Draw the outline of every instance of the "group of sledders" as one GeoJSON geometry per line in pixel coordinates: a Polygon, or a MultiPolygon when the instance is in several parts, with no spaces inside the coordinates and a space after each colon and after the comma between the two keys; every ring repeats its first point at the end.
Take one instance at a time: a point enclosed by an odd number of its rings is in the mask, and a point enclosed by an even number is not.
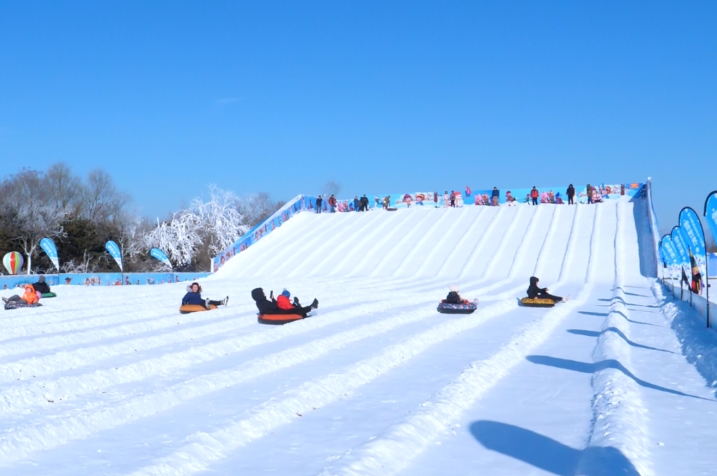
{"type": "MultiPolygon", "coordinates": [[[[521,299],[521,305],[529,307],[551,307],[560,302],[566,302],[567,298],[553,295],[548,292],[548,288],[541,288],[538,286],[539,280],[537,277],[531,277],[529,287],[527,291],[528,297],[521,299]]],[[[438,312],[449,314],[469,314],[474,312],[477,308],[478,304],[478,300],[471,301],[461,298],[458,288],[454,285],[450,285],[450,291],[446,298],[440,302],[437,308],[438,312]]]]}
{"type": "MultiPolygon", "coordinates": [[[[290,300],[291,295],[289,291],[284,289],[277,299],[274,299],[273,291],[270,292],[270,299],[267,298],[262,288],[252,290],[251,295],[255,302],[259,313],[258,322],[268,324],[283,324],[309,317],[312,310],[317,309],[319,302],[315,298],[310,306],[301,306],[298,298],[294,297],[293,301],[290,300]]],[[[183,298],[180,312],[184,314],[194,312],[213,310],[222,305],[226,306],[229,299],[228,295],[224,300],[217,301],[201,297],[202,288],[198,283],[194,282],[187,288],[187,292],[183,298]]]]}
{"type": "Polygon", "coordinates": [[[38,307],[43,305],[39,303],[41,298],[48,298],[57,296],[52,291],[46,281],[45,276],[40,276],[38,282],[24,285],[24,292],[22,296],[16,295],[10,296],[9,298],[3,297],[4,307],[5,310],[10,310],[27,307],[38,307]]]}

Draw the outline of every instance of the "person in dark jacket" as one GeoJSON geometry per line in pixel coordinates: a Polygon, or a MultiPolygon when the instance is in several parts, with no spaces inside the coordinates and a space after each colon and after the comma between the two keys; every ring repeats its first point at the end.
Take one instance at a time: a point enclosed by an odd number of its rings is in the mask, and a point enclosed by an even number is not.
{"type": "Polygon", "coordinates": [[[567,189],[566,194],[568,198],[568,204],[573,206],[574,202],[575,188],[571,183],[567,189]]]}
{"type": "Polygon", "coordinates": [[[273,297],[273,292],[271,295],[271,300],[267,299],[265,294],[262,288],[256,288],[251,291],[251,295],[255,302],[260,314],[299,314],[306,318],[311,310],[318,308],[318,300],[315,298],[310,306],[302,307],[296,307],[286,310],[279,307],[276,301],[273,297]]]}
{"type": "Polygon", "coordinates": [[[586,188],[587,196],[587,203],[589,204],[593,204],[593,187],[589,184],[588,183],[586,188]]]}
{"type": "Polygon", "coordinates": [[[369,200],[365,194],[360,198],[361,211],[365,211],[364,212],[369,210],[369,200]]]}
{"type": "Polygon", "coordinates": [[[46,284],[46,280],[45,276],[40,276],[37,283],[34,283],[33,286],[36,292],[43,294],[50,293],[51,291],[49,285],[46,284]]]}
{"type": "Polygon", "coordinates": [[[493,190],[492,193],[492,201],[491,205],[494,206],[498,206],[499,204],[499,195],[500,193],[496,186],[493,190]]]}
{"type": "Polygon", "coordinates": [[[530,285],[527,291],[527,294],[530,299],[534,299],[538,298],[543,299],[550,299],[557,303],[563,301],[562,297],[552,295],[548,293],[548,288],[538,288],[539,279],[536,277],[530,277],[530,285]]]}
{"type": "Polygon", "coordinates": [[[316,213],[320,213],[322,212],[322,208],[323,198],[319,195],[317,199],[316,200],[316,213]]]}
{"type": "Polygon", "coordinates": [[[209,298],[203,299],[201,295],[202,288],[197,282],[193,282],[187,289],[188,291],[182,299],[182,305],[188,304],[189,305],[199,305],[204,307],[209,310],[211,305],[219,306],[220,305],[228,305],[228,295],[223,301],[218,301],[210,300],[209,298]]]}

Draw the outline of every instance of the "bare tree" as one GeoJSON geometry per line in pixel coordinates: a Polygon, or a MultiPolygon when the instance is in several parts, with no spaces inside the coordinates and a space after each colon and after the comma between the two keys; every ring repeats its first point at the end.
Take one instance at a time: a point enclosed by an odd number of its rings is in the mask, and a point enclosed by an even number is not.
{"type": "Polygon", "coordinates": [[[2,213],[11,218],[15,239],[21,248],[26,257],[28,275],[32,267],[32,257],[43,237],[59,237],[63,235],[62,221],[66,214],[51,203],[41,172],[24,169],[17,174],[5,180],[0,186],[0,196],[2,196],[2,213]]]}
{"type": "Polygon", "coordinates": [[[60,210],[66,214],[77,213],[80,205],[83,194],[83,185],[80,179],[73,175],[67,165],[63,163],[57,163],[50,166],[44,176],[45,188],[52,206],[60,210]]]}
{"type": "Polygon", "coordinates": [[[117,217],[124,207],[129,201],[129,196],[123,192],[117,190],[111,177],[104,170],[96,169],[88,173],[87,182],[83,192],[83,214],[85,218],[95,222],[107,222],[117,217]]]}
{"type": "Polygon", "coordinates": [[[247,195],[238,200],[237,210],[245,217],[246,223],[250,226],[254,226],[262,222],[282,206],[283,202],[274,202],[268,193],[264,192],[247,195]]]}
{"type": "Polygon", "coordinates": [[[335,180],[331,179],[325,183],[322,189],[322,193],[328,195],[332,195],[338,196],[341,190],[341,184],[335,180]]]}

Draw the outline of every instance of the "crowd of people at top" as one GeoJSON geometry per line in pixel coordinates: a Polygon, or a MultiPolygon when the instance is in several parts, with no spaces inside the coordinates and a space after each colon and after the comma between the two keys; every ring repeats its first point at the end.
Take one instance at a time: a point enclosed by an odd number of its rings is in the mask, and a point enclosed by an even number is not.
{"type": "MultiPolygon", "coordinates": [[[[534,185],[522,202],[533,205],[544,204],[567,204],[572,205],[576,204],[576,189],[571,183],[564,194],[551,190],[542,192],[534,185]]],[[[369,211],[371,203],[365,193],[362,197],[356,196],[353,200],[339,203],[333,193],[326,201],[328,205],[328,211],[332,213],[338,211],[355,211],[362,212],[369,211]]],[[[474,200],[474,205],[495,206],[501,205],[501,194],[499,188],[495,187],[490,193],[476,194],[474,200]]],[[[463,207],[465,199],[463,193],[453,190],[449,193],[447,189],[442,196],[444,208],[463,207]]],[[[603,201],[603,191],[589,184],[586,188],[585,197],[588,204],[599,203],[603,201]]],[[[374,197],[373,207],[387,209],[391,208],[391,195],[380,199],[378,195],[374,197]]],[[[518,200],[508,189],[502,203],[509,206],[519,204],[518,200]]],[[[316,200],[316,213],[320,213],[326,209],[323,197],[319,196],[316,200]]],[[[407,194],[402,201],[409,208],[413,199],[407,194]]],[[[416,203],[423,205],[424,194],[416,194],[416,203]]],[[[437,191],[432,196],[437,207],[441,196],[437,191]]],[[[607,189],[604,193],[611,193],[607,189]]],[[[467,192],[466,198],[470,196],[467,192]]]]}

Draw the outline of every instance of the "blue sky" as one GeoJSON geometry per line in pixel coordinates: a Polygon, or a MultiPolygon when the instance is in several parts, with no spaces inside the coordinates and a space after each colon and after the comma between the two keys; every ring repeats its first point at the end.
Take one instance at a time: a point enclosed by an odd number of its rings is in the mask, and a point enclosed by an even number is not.
{"type": "Polygon", "coordinates": [[[701,209],[705,196],[717,186],[717,2],[415,2],[290,1],[284,2],[141,2],[137,1],[9,2],[0,3],[0,160],[3,176],[25,166],[40,168],[62,160],[81,173],[103,166],[134,199],[135,208],[146,216],[162,216],[204,192],[211,182],[241,194],[266,190],[278,199],[317,191],[331,178],[343,184],[342,196],[452,188],[521,187],[544,184],[634,181],[652,176],[658,215],[663,229],[674,224],[683,205],[701,209]]]}

